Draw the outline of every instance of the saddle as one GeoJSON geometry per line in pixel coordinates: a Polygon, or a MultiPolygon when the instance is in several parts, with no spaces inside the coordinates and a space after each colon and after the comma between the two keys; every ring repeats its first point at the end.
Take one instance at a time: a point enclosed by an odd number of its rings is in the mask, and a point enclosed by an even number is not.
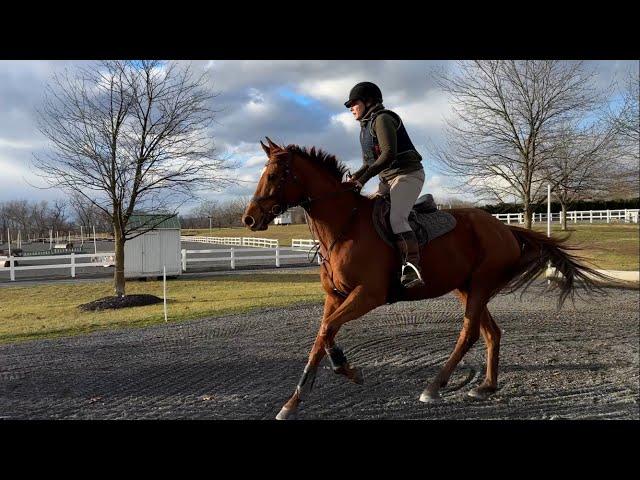
{"type": "MultiPolygon", "coordinates": [[[[411,211],[408,218],[410,226],[415,233],[420,247],[422,247],[432,240],[449,232],[456,226],[456,219],[452,214],[438,209],[431,194],[426,194],[418,198],[411,211]]],[[[384,196],[377,196],[374,200],[374,204],[372,217],[374,226],[380,237],[391,247],[395,248],[395,235],[391,229],[390,218],[390,200],[388,195],[384,196]]]]}
{"type": "MultiPolygon", "coordinates": [[[[438,210],[431,194],[426,194],[418,198],[409,216],[409,223],[417,238],[419,246],[422,247],[432,240],[452,230],[456,225],[456,219],[450,213],[438,210]]],[[[390,218],[390,200],[388,195],[384,196],[377,196],[374,200],[372,219],[375,228],[380,237],[390,246],[395,249],[395,235],[391,229],[390,218]]],[[[400,269],[395,269],[386,301],[388,305],[405,299],[406,289],[402,287],[400,280],[401,276],[400,269]]]]}

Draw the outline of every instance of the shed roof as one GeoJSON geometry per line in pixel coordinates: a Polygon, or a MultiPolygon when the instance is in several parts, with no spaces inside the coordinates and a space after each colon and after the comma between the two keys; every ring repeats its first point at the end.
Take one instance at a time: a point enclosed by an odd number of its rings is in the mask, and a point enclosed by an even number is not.
{"type": "Polygon", "coordinates": [[[136,213],[131,215],[127,227],[135,229],[151,229],[155,230],[164,229],[180,229],[181,227],[177,215],[168,213],[164,214],[146,214],[136,213]]]}

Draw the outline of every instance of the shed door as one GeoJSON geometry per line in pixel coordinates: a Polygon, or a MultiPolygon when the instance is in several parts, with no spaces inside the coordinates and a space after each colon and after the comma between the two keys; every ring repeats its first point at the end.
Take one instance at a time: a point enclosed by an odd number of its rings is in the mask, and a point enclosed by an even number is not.
{"type": "Polygon", "coordinates": [[[161,274],[162,272],[160,242],[160,237],[158,232],[149,232],[143,235],[144,239],[143,250],[143,268],[144,273],[156,273],[161,274]]]}

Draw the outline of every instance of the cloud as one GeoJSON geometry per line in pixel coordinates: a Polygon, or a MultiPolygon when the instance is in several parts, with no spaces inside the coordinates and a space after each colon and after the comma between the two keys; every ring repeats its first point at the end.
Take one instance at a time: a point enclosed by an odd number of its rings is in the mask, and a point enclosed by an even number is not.
{"type": "MultiPolygon", "coordinates": [[[[427,179],[423,192],[433,193],[437,200],[440,195],[462,195],[458,192],[449,192],[453,179],[431,174],[433,165],[425,146],[429,139],[437,144],[443,131],[442,119],[448,115],[448,102],[435,83],[431,71],[436,68],[455,70],[455,62],[411,60],[205,60],[192,62],[178,61],[181,65],[191,65],[195,75],[205,74],[210,87],[216,95],[212,100],[211,108],[217,112],[210,132],[220,155],[242,165],[233,173],[236,177],[252,182],[228,189],[220,193],[208,192],[220,198],[253,194],[265,157],[258,142],[267,135],[279,143],[321,148],[336,156],[354,171],[362,162],[358,135],[360,126],[343,105],[352,86],[359,81],[373,81],[381,87],[386,107],[400,114],[415,145],[423,156],[427,179]]],[[[61,192],[34,190],[23,179],[36,180],[28,169],[34,152],[44,147],[44,141],[37,129],[37,110],[42,104],[43,94],[53,74],[95,63],[82,61],[0,61],[0,158],[5,168],[11,168],[11,174],[0,175],[0,202],[16,198],[58,198],[61,192]]],[[[604,87],[630,69],[637,73],[637,61],[591,61],[585,63],[597,71],[599,85],[604,87]]]]}

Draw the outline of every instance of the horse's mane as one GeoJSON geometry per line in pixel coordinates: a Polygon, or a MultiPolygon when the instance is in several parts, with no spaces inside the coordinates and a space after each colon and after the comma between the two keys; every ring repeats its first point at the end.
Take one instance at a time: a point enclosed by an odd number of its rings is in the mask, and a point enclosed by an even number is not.
{"type": "Polygon", "coordinates": [[[340,161],[334,156],[320,149],[313,147],[310,150],[305,147],[301,147],[293,144],[288,146],[284,149],[291,153],[297,154],[311,161],[320,166],[328,173],[340,182],[348,168],[345,164],[340,161]]]}

